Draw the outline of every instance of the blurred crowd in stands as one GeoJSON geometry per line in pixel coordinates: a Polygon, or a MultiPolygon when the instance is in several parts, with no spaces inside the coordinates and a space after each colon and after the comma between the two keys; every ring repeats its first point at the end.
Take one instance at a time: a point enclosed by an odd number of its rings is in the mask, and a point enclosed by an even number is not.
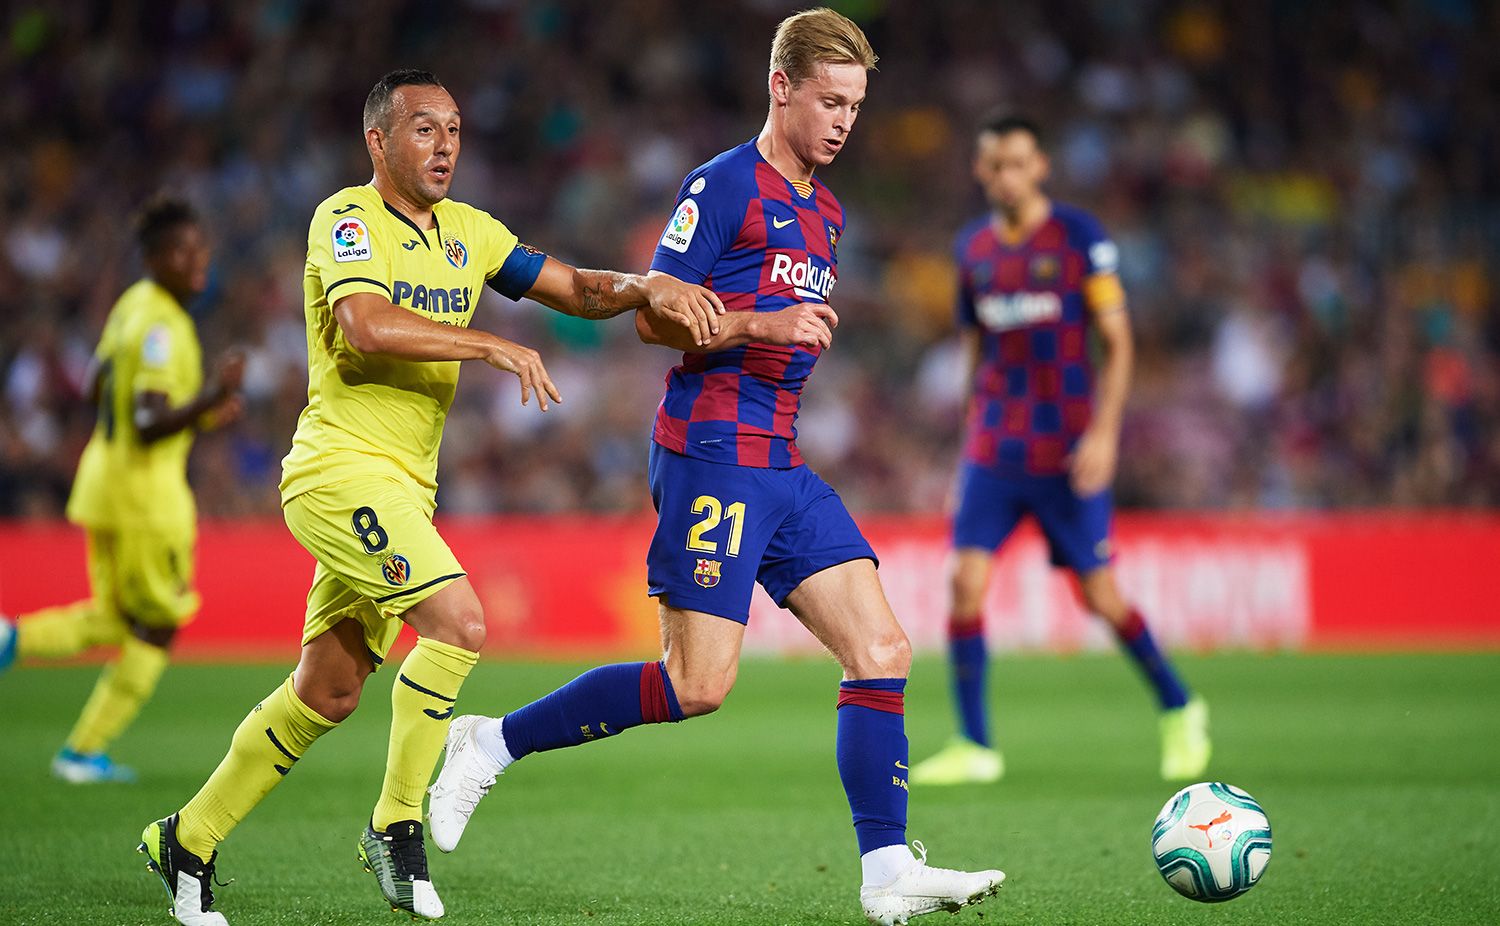
{"type": "MultiPolygon", "coordinates": [[[[1055,196],[1096,212],[1120,244],[1139,361],[1123,441],[1116,498],[1131,507],[1266,509],[1500,505],[1500,5],[1472,0],[1297,3],[1280,0],[1046,0],[851,0],[831,4],[862,22],[882,59],[848,150],[822,175],[848,211],[835,304],[843,322],[805,392],[799,445],[855,510],[941,510],[955,470],[963,394],[952,316],[951,238],[984,207],[968,169],[974,123],[998,105],[1034,115],[1046,128],[1055,196]]],[[[0,109],[9,136],[0,177],[7,218],[0,236],[0,517],[57,517],[95,414],[80,395],[87,361],[111,302],[140,272],[128,230],[132,209],[157,189],[185,193],[201,210],[217,247],[211,288],[194,307],[207,357],[232,344],[248,349],[247,416],[233,428],[200,438],[191,471],[205,515],[275,514],[279,465],[306,394],[302,275],[310,212],[328,194],[371,177],[359,120],[368,87],[393,66],[428,66],[450,86],[463,112],[463,147],[453,194],[497,215],[526,241],[574,264],[644,271],[685,172],[758,131],[764,118],[766,58],[774,23],[798,5],[767,0],[591,2],[587,0],[115,1],[9,4],[0,56],[7,87],[0,109]]],[[[650,422],[672,354],[637,343],[630,321],[582,322],[487,293],[474,322],[540,349],[565,401],[546,415],[520,405],[516,380],[476,364],[466,368],[444,441],[439,502],[442,512],[634,511],[650,505],[643,480],[650,422]]]]}

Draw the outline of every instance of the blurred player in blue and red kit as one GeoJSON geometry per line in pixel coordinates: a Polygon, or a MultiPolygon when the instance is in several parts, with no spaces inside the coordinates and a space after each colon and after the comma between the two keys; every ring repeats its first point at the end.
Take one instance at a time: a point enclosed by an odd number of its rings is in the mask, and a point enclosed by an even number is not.
{"type": "Polygon", "coordinates": [[[973,170],[991,209],[960,232],[955,247],[960,279],[957,313],[968,363],[969,406],[954,525],[949,642],[960,733],[946,748],[912,769],[912,784],[952,784],[996,781],[1004,771],[1001,756],[991,743],[986,700],[987,655],[982,608],[994,553],[1027,513],[1036,518],[1047,541],[1052,563],[1074,572],[1084,607],[1107,621],[1156,694],[1161,710],[1161,775],[1169,780],[1198,778],[1208,763],[1207,707],[1191,695],[1153,639],[1141,614],[1120,595],[1111,564],[1110,524],[1120,428],[1131,375],[1132,343],[1124,291],[1117,274],[1118,251],[1094,216],[1050,199],[1042,188],[1050,171],[1037,124],[1018,116],[996,116],[979,131],[973,170]],[[1097,371],[1090,357],[1089,334],[1096,335],[1104,355],[1097,371]]]}
{"type": "Polygon", "coordinates": [[[453,721],[444,768],[431,792],[431,834],[440,848],[452,850],[477,803],[506,765],[527,755],[608,737],[633,726],[715,712],[733,686],[755,583],[795,614],[838,660],[844,671],[837,699],[836,763],[850,804],[861,856],[863,912],[873,923],[905,923],[910,916],[972,903],[997,889],[1005,875],[996,870],[972,873],[929,867],[905,846],[908,753],[904,725],[904,692],[911,650],[877,579],[875,555],[833,489],[804,464],[795,442],[800,392],[839,320],[826,302],[837,281],[837,251],[845,220],[843,208],[812,172],[836,159],[857,117],[875,55],[858,25],[829,9],[791,15],[777,30],[770,59],[768,119],[760,134],[688,174],[654,256],[652,271],[709,287],[727,309],[710,333],[636,316],[641,339],[684,351],[683,362],[669,373],[650,448],[649,480],[660,520],[647,557],[649,593],[659,600],[664,659],[596,668],[542,699],[499,718],[463,717],[453,721]]]}

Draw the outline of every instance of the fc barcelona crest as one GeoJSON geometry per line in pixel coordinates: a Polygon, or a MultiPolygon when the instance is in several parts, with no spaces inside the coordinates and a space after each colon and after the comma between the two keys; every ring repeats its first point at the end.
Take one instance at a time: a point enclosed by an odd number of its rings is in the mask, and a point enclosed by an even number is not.
{"type": "Polygon", "coordinates": [[[1030,273],[1033,280],[1038,283],[1045,284],[1055,282],[1060,276],[1060,263],[1058,258],[1051,254],[1041,254],[1033,258],[1030,264],[1030,273]]]}
{"type": "Polygon", "coordinates": [[[696,562],[694,577],[695,582],[702,587],[711,588],[720,583],[722,561],[698,558],[696,562]]]}
{"type": "Polygon", "coordinates": [[[381,566],[382,574],[387,583],[396,587],[404,586],[410,578],[410,565],[408,560],[400,554],[392,554],[385,559],[381,566]]]}

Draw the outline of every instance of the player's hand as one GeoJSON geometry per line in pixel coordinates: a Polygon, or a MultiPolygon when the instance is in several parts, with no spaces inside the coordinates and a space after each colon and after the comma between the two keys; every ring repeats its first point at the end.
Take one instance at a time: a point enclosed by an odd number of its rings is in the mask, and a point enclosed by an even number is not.
{"type": "Polygon", "coordinates": [[[1088,429],[1079,439],[1069,460],[1070,480],[1074,491],[1080,496],[1086,497],[1099,493],[1110,486],[1115,476],[1118,451],[1118,439],[1115,435],[1088,429]]]}
{"type": "Polygon", "coordinates": [[[667,274],[658,273],[646,277],[646,285],[649,302],[647,312],[657,319],[687,328],[696,344],[702,346],[721,331],[717,317],[726,311],[718,296],[704,287],[687,283],[667,274]]]}
{"type": "Polygon", "coordinates": [[[246,356],[243,350],[237,347],[226,350],[219,356],[215,368],[215,377],[220,393],[226,396],[239,391],[242,385],[246,361],[246,356]]]}
{"type": "Polygon", "coordinates": [[[214,430],[230,425],[242,417],[245,410],[244,399],[237,393],[231,393],[224,399],[215,404],[207,414],[208,428],[214,430]]]}
{"type": "Polygon", "coordinates": [[[838,326],[838,317],[832,308],[823,303],[800,303],[776,312],[767,313],[756,320],[762,324],[756,340],[766,343],[785,346],[819,347],[826,350],[831,346],[832,330],[838,326]]]}
{"type": "Polygon", "coordinates": [[[497,337],[495,343],[485,361],[497,369],[516,374],[522,386],[521,405],[527,405],[534,391],[537,397],[541,411],[546,412],[548,408],[548,397],[554,402],[561,403],[561,396],[545,370],[538,352],[522,345],[497,337]]]}

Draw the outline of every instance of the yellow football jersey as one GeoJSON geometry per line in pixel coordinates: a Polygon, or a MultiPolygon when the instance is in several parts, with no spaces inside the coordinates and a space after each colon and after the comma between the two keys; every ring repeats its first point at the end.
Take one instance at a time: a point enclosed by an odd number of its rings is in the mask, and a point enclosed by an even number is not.
{"type": "Polygon", "coordinates": [[[313,487],[379,473],[413,480],[428,493],[435,493],[438,447],[459,374],[459,362],[417,362],[358,352],[348,343],[331,310],[337,299],[360,292],[375,293],[408,310],[439,323],[468,327],[485,283],[512,298],[519,298],[533,285],[545,256],[523,245],[499,220],[467,204],[445,199],[433,208],[435,228],[424,231],[384,201],[372,184],[342,190],[318,205],[310,227],[304,283],[304,300],[309,358],[308,403],[300,417],[290,452],[283,461],[282,504],[313,487]]]}
{"type": "Polygon", "coordinates": [[[126,290],[111,310],[95,354],[99,379],[99,410],[95,428],[82,456],[67,509],[70,521],[97,530],[142,528],[190,536],[195,528],[196,509],[185,471],[195,433],[192,427],[149,444],[142,443],[133,419],[136,396],[146,392],[165,393],[174,407],[188,403],[202,387],[201,350],[193,320],[173,296],[155,282],[145,278],[126,290]]]}

